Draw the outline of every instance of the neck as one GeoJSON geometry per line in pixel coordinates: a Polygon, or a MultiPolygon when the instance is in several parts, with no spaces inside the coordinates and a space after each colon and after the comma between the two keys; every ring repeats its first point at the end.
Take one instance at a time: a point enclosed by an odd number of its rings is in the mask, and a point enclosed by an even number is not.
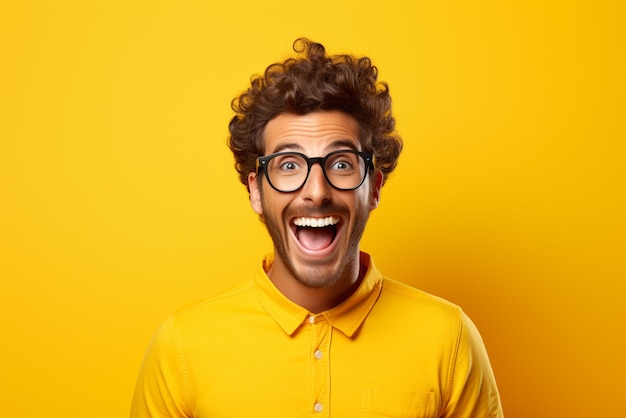
{"type": "Polygon", "coordinates": [[[269,278],[274,284],[288,299],[312,313],[317,314],[333,308],[341,303],[351,295],[359,286],[367,270],[368,266],[367,262],[361,263],[361,257],[357,255],[352,262],[347,264],[343,272],[337,281],[327,286],[307,286],[302,280],[298,280],[282,261],[279,257],[276,258],[270,269],[267,273],[269,278]]]}

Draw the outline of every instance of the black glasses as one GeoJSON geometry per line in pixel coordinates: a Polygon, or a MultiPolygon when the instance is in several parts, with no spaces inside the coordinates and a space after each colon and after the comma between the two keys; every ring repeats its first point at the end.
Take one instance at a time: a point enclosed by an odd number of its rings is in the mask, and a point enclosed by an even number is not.
{"type": "Polygon", "coordinates": [[[257,158],[257,172],[262,169],[268,182],[272,188],[278,191],[287,193],[299,190],[306,182],[312,166],[317,163],[321,166],[324,175],[329,184],[337,190],[354,190],[362,185],[369,169],[374,169],[373,154],[352,150],[338,150],[330,153],[323,157],[310,158],[299,152],[280,152],[257,158]]]}

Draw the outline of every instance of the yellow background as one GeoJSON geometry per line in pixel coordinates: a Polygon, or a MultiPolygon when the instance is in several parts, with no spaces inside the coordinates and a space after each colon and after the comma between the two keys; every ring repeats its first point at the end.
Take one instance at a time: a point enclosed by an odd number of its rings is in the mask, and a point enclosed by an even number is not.
{"type": "Polygon", "coordinates": [[[3,1],[0,13],[0,417],[127,417],[135,377],[148,339],[165,316],[179,306],[229,287],[251,272],[271,245],[237,180],[225,142],[232,98],[245,88],[250,76],[290,53],[293,39],[303,35],[325,43],[329,51],[370,55],[391,87],[398,128],[406,142],[398,169],[383,190],[381,205],[373,214],[363,244],[386,274],[461,304],[481,329],[497,376],[507,417],[624,417],[626,235],[624,186],[626,124],[625,5],[624,1],[408,1],[318,0],[314,2],[112,1],[3,1]]]}

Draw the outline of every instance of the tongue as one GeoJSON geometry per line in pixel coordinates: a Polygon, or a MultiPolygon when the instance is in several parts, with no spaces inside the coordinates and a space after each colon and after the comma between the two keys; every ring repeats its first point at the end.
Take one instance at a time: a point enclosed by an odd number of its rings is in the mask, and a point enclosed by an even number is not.
{"type": "Polygon", "coordinates": [[[307,228],[299,228],[298,237],[300,244],[307,249],[315,251],[324,249],[330,245],[333,239],[334,233],[334,228],[313,228],[309,227],[307,228]]]}

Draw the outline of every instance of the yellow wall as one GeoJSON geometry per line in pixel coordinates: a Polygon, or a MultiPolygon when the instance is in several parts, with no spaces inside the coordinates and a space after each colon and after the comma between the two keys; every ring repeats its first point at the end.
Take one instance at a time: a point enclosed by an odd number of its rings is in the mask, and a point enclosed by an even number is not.
{"type": "Polygon", "coordinates": [[[137,1],[95,1],[5,1],[0,7],[0,417],[126,417],[137,370],[149,337],[167,314],[181,305],[229,287],[251,271],[270,244],[236,178],[225,142],[230,100],[245,86],[250,75],[289,53],[292,41],[302,34],[325,43],[330,51],[370,55],[391,87],[399,129],[407,143],[399,167],[383,191],[381,207],[373,214],[363,245],[387,274],[461,304],[482,330],[497,375],[507,417],[626,417],[623,399],[626,258],[625,155],[626,123],[624,37],[624,1],[362,1],[137,1]]]}

